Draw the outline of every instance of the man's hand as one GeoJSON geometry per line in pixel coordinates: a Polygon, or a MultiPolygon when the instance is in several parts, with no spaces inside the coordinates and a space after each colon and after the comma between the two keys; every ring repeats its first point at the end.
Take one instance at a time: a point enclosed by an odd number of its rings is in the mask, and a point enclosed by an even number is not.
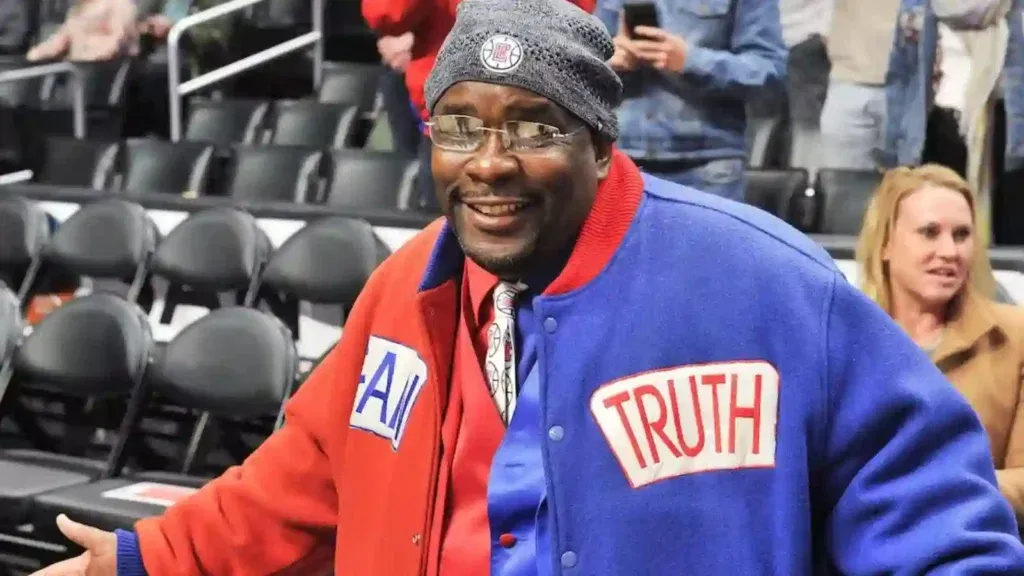
{"type": "Polygon", "coordinates": [[[632,48],[630,39],[620,34],[613,39],[615,50],[613,56],[608,61],[608,65],[617,72],[625,72],[634,70],[637,65],[637,58],[632,48]]]}
{"type": "Polygon", "coordinates": [[[644,26],[637,26],[634,30],[635,38],[631,40],[631,45],[636,56],[639,60],[657,69],[679,73],[683,70],[687,54],[687,45],[684,39],[671,33],[659,28],[644,26]]]}
{"type": "Polygon", "coordinates": [[[414,35],[410,32],[397,36],[386,36],[379,38],[377,44],[378,50],[386,64],[391,68],[397,71],[404,71],[411,59],[411,51],[414,40],[414,35]]]}
{"type": "Polygon", "coordinates": [[[114,534],[71,521],[68,517],[62,514],[57,519],[58,528],[70,540],[86,549],[84,553],[78,557],[60,562],[38,571],[30,576],[117,576],[117,542],[114,534]]]}

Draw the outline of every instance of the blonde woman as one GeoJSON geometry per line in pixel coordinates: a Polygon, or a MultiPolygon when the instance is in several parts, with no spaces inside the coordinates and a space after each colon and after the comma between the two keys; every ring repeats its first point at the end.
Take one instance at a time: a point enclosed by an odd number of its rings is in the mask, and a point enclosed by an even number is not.
{"type": "Polygon", "coordinates": [[[29,61],[51,60],[61,58],[81,62],[94,62],[111,60],[122,56],[133,55],[138,51],[139,37],[136,27],[136,7],[133,0],[77,0],[70,9],[62,26],[45,40],[31,49],[26,56],[29,61]]]}
{"type": "Polygon", "coordinates": [[[984,242],[978,235],[977,197],[963,178],[950,169],[937,165],[916,167],[889,170],[869,204],[856,248],[863,290],[884,309],[930,355],[938,367],[974,407],[988,434],[1000,488],[1020,516],[1024,518],[1024,397],[1021,392],[1024,361],[1024,309],[991,300],[995,285],[984,242]]]}

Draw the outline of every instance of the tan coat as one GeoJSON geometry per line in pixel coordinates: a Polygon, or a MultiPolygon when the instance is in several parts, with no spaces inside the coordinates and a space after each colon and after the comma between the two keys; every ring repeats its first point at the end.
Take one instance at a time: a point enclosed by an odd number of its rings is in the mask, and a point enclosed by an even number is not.
{"type": "Polygon", "coordinates": [[[1021,392],[1024,363],[1024,308],[997,303],[977,296],[968,296],[961,311],[947,326],[942,340],[932,355],[936,364],[970,403],[977,413],[987,432],[1001,491],[1010,502],[1020,517],[1024,518],[1024,396],[1021,392]]]}
{"type": "Polygon", "coordinates": [[[136,9],[134,0],[80,0],[74,4],[60,29],[44,41],[28,52],[28,60],[45,60],[63,57],[69,60],[84,62],[108,60],[137,53],[139,41],[136,24],[136,9]]]}

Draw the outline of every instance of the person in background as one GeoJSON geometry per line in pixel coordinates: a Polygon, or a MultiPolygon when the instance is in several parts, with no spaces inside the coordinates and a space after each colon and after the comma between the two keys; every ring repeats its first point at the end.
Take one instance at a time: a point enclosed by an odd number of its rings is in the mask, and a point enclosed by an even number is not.
{"type": "Polygon", "coordinates": [[[414,43],[414,35],[410,32],[396,36],[384,36],[378,39],[377,44],[378,51],[387,69],[381,75],[379,91],[383,100],[383,107],[386,114],[394,145],[394,150],[413,155],[418,154],[423,140],[423,125],[417,106],[411,99],[405,84],[405,71],[412,59],[412,47],[414,43]]]}
{"type": "Polygon", "coordinates": [[[1013,506],[1019,518],[1024,518],[1024,395],[1021,390],[1024,367],[1024,309],[992,300],[995,283],[986,250],[987,243],[978,234],[978,197],[964,179],[948,167],[930,164],[915,168],[900,167],[888,172],[869,203],[857,244],[857,257],[863,291],[892,317],[929,356],[975,409],[988,435],[1000,490],[1013,506]]]}
{"type": "Polygon", "coordinates": [[[132,56],[138,52],[139,36],[136,27],[136,6],[132,0],[78,0],[70,7],[63,25],[45,40],[30,49],[25,57],[32,62],[62,58],[74,61],[87,62],[109,61],[123,56],[132,56]]]}
{"type": "MultiPolygon", "coordinates": [[[[184,17],[220,4],[226,0],[138,0],[139,17],[137,30],[148,45],[148,49],[136,68],[132,78],[133,89],[129,94],[129,105],[127,109],[126,133],[132,136],[156,135],[169,138],[168,69],[166,43],[171,28],[184,17]]],[[[227,52],[232,16],[226,16],[188,29],[181,44],[182,81],[199,75],[210,63],[227,52]]]]}
{"type": "Polygon", "coordinates": [[[790,166],[804,168],[813,172],[820,162],[820,119],[829,83],[830,63],[827,50],[827,38],[829,31],[834,0],[779,0],[783,38],[789,50],[787,85],[787,110],[790,123],[790,166]]]}
{"type": "Polygon", "coordinates": [[[623,12],[628,0],[599,0],[597,12],[615,38],[616,51],[609,63],[620,74],[625,87],[625,98],[617,114],[622,128],[617,145],[646,172],[706,192],[736,200],[744,198],[746,106],[753,99],[780,98],[784,91],[788,53],[782,40],[778,2],[761,0],[660,0],[655,3],[661,28],[639,26],[633,31],[625,29],[623,12]]]}
{"type": "MultiPolygon", "coordinates": [[[[408,92],[417,113],[424,122],[428,119],[424,98],[424,84],[440,48],[454,23],[456,10],[460,0],[362,0],[362,13],[369,26],[382,37],[401,37],[408,33],[413,34],[409,60],[405,68],[405,81],[408,92]]],[[[416,191],[419,207],[434,210],[438,209],[431,169],[431,146],[423,125],[424,133],[418,144],[419,173],[416,179],[416,191]]],[[[595,0],[565,0],[577,5],[589,12],[593,12],[595,0]]]]}
{"type": "MultiPolygon", "coordinates": [[[[1024,170],[1024,20],[1024,0],[903,0],[900,19],[901,29],[891,46],[890,73],[886,81],[887,100],[893,113],[886,130],[884,160],[887,167],[920,164],[924,158],[929,117],[936,102],[932,88],[934,70],[938,68],[940,23],[957,35],[969,60],[967,77],[959,87],[959,132],[966,146],[966,180],[978,193],[983,237],[989,237],[989,215],[992,202],[990,192],[999,174],[994,174],[994,168],[1000,164],[1005,172],[1024,170]],[[993,148],[993,134],[997,120],[1006,122],[1006,147],[1000,151],[993,148]],[[1006,119],[998,119],[995,113],[996,104],[1000,97],[1005,101],[1006,119]]],[[[1019,196],[1018,190],[1009,190],[1012,195],[1019,196]]]]}
{"type": "Polygon", "coordinates": [[[820,119],[821,137],[820,168],[875,170],[880,166],[884,139],[886,112],[886,77],[890,53],[900,10],[900,0],[835,0],[827,46],[831,66],[828,90],[820,119]]]}

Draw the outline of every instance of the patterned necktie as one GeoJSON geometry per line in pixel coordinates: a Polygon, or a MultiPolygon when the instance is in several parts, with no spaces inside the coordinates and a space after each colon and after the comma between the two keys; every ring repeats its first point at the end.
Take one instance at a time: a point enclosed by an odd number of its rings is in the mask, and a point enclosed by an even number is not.
{"type": "Polygon", "coordinates": [[[526,287],[521,284],[513,284],[502,281],[498,283],[493,293],[494,307],[494,320],[488,331],[488,347],[486,361],[486,371],[491,394],[503,423],[507,426],[515,409],[517,393],[514,314],[516,297],[526,287]]]}

